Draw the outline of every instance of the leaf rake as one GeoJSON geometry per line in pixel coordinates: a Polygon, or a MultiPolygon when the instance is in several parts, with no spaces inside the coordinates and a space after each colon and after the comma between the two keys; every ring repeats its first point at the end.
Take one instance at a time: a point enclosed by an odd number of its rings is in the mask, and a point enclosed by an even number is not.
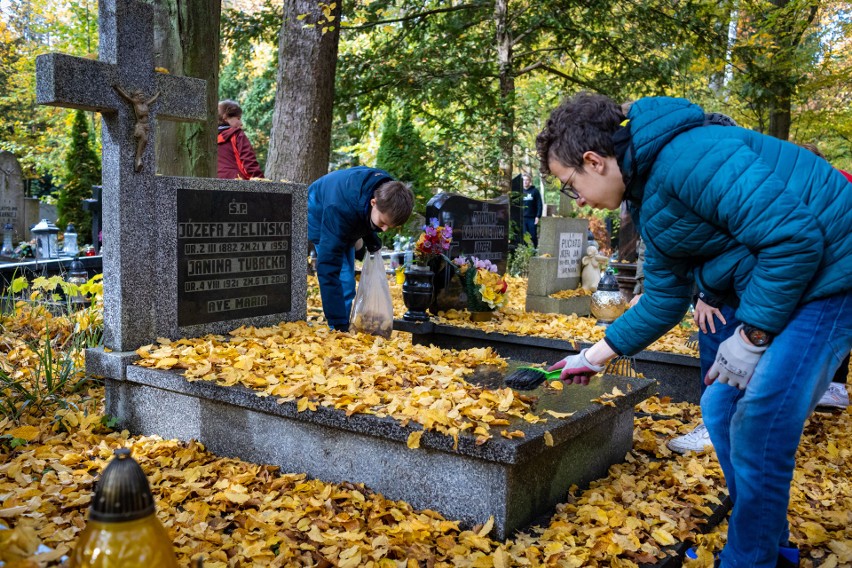
{"type": "Polygon", "coordinates": [[[690,349],[698,349],[699,332],[697,331],[691,334],[685,341],[685,346],[690,349]]]}
{"type": "Polygon", "coordinates": [[[634,378],[639,376],[635,365],[635,358],[630,356],[618,356],[608,362],[604,370],[604,374],[616,375],[634,378]]]}

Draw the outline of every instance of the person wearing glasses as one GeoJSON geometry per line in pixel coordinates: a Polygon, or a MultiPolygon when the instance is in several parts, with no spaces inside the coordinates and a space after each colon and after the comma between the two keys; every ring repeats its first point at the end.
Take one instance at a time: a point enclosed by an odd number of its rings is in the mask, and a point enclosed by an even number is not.
{"type": "Polygon", "coordinates": [[[724,473],[733,503],[726,544],[720,555],[721,567],[756,567],[797,566],[799,553],[788,542],[787,510],[796,451],[805,423],[852,343],[852,194],[844,177],[824,160],[797,145],[742,128],[714,123],[699,106],[681,98],[653,97],[636,100],[627,112],[603,95],[582,93],[568,99],[553,111],[536,142],[542,173],[553,175],[579,204],[615,210],[625,201],[645,243],[645,293],[638,303],[607,328],[605,339],[553,365],[564,381],[585,384],[615,355],[634,355],[681,321],[690,303],[695,271],[710,261],[723,263],[726,256],[746,247],[754,256],[754,265],[743,281],[736,316],[742,323],[733,335],[722,341],[704,383],[710,384],[701,399],[702,415],[724,473]]]}

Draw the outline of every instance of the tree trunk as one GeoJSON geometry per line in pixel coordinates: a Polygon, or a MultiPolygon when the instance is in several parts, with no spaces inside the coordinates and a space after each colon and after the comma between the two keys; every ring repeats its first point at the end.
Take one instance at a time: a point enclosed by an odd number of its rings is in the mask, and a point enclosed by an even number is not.
{"type": "Polygon", "coordinates": [[[769,125],[767,133],[771,136],[784,140],[788,140],[791,126],[791,103],[792,89],[785,85],[780,85],[776,87],[769,112],[769,125]]]}
{"type": "Polygon", "coordinates": [[[508,20],[508,0],[495,0],[494,16],[496,27],[496,46],[499,74],[500,99],[498,112],[500,113],[498,143],[500,155],[499,162],[499,183],[500,195],[510,195],[513,169],[514,125],[514,83],[512,53],[512,38],[508,20]]]}
{"type": "Polygon", "coordinates": [[[334,2],[334,9],[326,12],[313,0],[284,0],[283,21],[279,43],[279,64],[276,95],[265,176],[274,181],[284,180],[302,183],[310,183],[328,172],[330,153],[334,86],[338,49],[341,0],[334,2]]]}
{"type": "Polygon", "coordinates": [[[795,92],[795,83],[802,80],[796,63],[798,52],[802,47],[803,36],[815,20],[821,3],[815,0],[797,10],[790,10],[790,0],[770,0],[778,12],[775,20],[775,29],[770,30],[773,42],[778,49],[774,57],[776,61],[780,59],[782,72],[776,74],[775,79],[770,87],[771,97],[769,104],[769,123],[768,134],[783,140],[789,139],[792,118],[791,113],[793,96],[795,92]]]}
{"type": "Polygon", "coordinates": [[[155,62],[157,66],[165,68],[172,74],[199,78],[207,81],[207,96],[208,120],[204,123],[179,123],[162,120],[157,124],[157,172],[164,175],[199,177],[217,177],[217,151],[216,136],[218,121],[218,55],[220,51],[219,32],[221,9],[221,0],[195,0],[188,2],[177,0],[146,0],[155,7],[155,62]]]}

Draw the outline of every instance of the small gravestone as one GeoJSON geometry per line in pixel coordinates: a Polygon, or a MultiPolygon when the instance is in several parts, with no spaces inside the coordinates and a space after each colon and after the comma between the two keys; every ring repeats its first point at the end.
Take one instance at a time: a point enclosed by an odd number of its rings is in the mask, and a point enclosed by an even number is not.
{"type": "Polygon", "coordinates": [[[0,231],[8,224],[12,225],[13,235],[12,233],[13,247],[21,241],[30,240],[30,227],[39,222],[39,203],[38,199],[26,197],[25,193],[22,169],[15,155],[6,151],[0,151],[0,231]]]}
{"type": "Polygon", "coordinates": [[[539,255],[530,259],[528,274],[528,289],[526,301],[526,310],[536,312],[590,315],[590,298],[586,296],[558,299],[550,296],[564,290],[573,290],[579,287],[582,268],[582,257],[586,254],[587,238],[589,224],[587,220],[564,217],[544,217],[540,219],[539,255]]]}
{"type": "MultiPolygon", "coordinates": [[[[427,219],[437,218],[440,225],[453,227],[452,243],[447,255],[451,260],[461,256],[474,256],[480,259],[489,260],[498,267],[498,272],[502,274],[506,272],[509,248],[509,199],[505,197],[484,201],[477,200],[451,193],[440,193],[431,199],[427,205],[426,214],[427,219]]],[[[467,306],[460,279],[455,276],[455,272],[444,264],[436,272],[434,281],[436,290],[435,299],[431,308],[433,312],[450,309],[463,309],[467,306]]]]}

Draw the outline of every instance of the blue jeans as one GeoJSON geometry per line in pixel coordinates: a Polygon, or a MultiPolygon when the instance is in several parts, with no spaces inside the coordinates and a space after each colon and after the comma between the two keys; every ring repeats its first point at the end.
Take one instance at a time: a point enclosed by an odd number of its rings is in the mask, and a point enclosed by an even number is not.
{"type": "Polygon", "coordinates": [[[703,394],[707,387],[704,383],[704,379],[715,360],[719,345],[726,339],[730,337],[741,322],[735,316],[735,309],[723,304],[720,311],[727,323],[723,324],[716,318],[714,318],[715,322],[716,332],[711,334],[708,329],[708,333],[699,332],[698,344],[699,348],[701,392],[703,394]]]}
{"type": "MultiPolygon", "coordinates": [[[[343,254],[341,269],[339,278],[342,288],[342,293],[345,306],[345,315],[347,319],[350,317],[352,306],[356,292],[355,267],[355,251],[354,247],[349,247],[343,254]]],[[[318,259],[323,257],[322,244],[314,244],[318,259]]],[[[321,285],[321,296],[325,305],[326,301],[326,296],[332,293],[327,290],[323,290],[321,285]]],[[[328,313],[326,317],[328,320],[328,313]]]]}
{"type": "Polygon", "coordinates": [[[790,487],[795,464],[795,456],[805,421],[830,383],[835,371],[852,346],[852,291],[797,306],[785,328],[762,356],[745,391],[716,382],[706,390],[701,401],[702,413],[726,480],[733,505],[729,523],[727,543],[721,554],[722,567],[776,567],[779,546],[786,545],[789,535],[787,517],[790,487]]]}

